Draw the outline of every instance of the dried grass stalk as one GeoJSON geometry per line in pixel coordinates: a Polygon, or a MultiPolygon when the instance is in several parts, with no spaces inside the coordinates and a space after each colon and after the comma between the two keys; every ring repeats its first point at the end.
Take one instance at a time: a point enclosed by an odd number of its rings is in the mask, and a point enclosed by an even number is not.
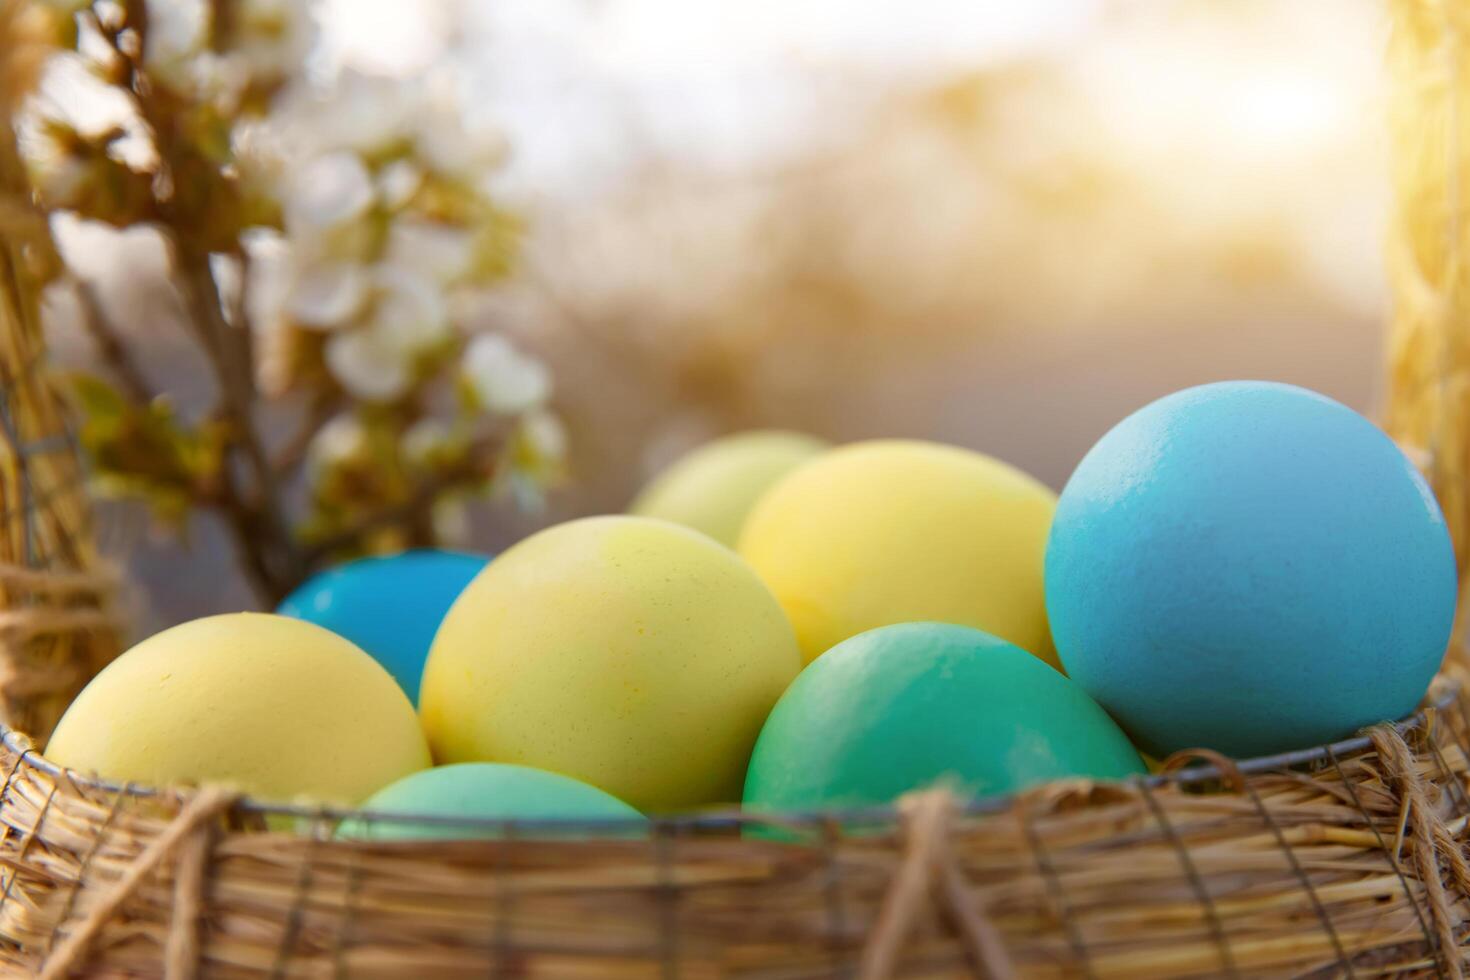
{"type": "Polygon", "coordinates": [[[0,808],[0,972],[7,976],[184,977],[762,977],[1153,978],[1195,976],[1463,976],[1470,879],[1463,849],[1470,815],[1470,730],[1458,684],[1444,681],[1438,709],[1401,732],[1385,725],[1359,744],[1317,756],[1310,768],[1233,771],[1207,782],[1176,774],[1160,784],[1050,784],[986,815],[964,814],[942,793],[910,798],[884,832],[846,835],[836,823],[814,824],[794,843],[738,833],[729,822],[693,819],[660,823],[650,839],[357,842],[333,839],[326,819],[306,833],[266,832],[258,809],[217,791],[155,796],[118,792],[53,770],[7,735],[0,770],[8,773],[0,808]]]}
{"type": "Polygon", "coordinates": [[[40,319],[41,274],[54,251],[44,217],[32,207],[8,115],[0,130],[0,719],[43,738],[49,732],[72,697],[118,650],[118,627],[113,599],[113,580],[96,556],[81,466],[63,416],[61,397],[48,376],[40,319]]]}
{"type": "Polygon", "coordinates": [[[1389,239],[1389,266],[1394,295],[1394,315],[1387,352],[1390,385],[1385,424],[1391,435],[1420,460],[1443,507],[1453,535],[1462,576],[1470,563],[1470,300],[1470,223],[1466,209],[1470,190],[1470,61],[1466,41],[1470,26],[1470,5],[1452,0],[1392,0],[1393,32],[1389,58],[1393,83],[1391,126],[1396,207],[1389,239]]]}

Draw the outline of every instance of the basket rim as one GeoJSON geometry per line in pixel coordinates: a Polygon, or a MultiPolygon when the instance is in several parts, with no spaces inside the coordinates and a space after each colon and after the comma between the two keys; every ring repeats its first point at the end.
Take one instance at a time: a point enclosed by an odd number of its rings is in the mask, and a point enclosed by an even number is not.
{"type": "MultiPolygon", "coordinates": [[[[505,839],[532,832],[603,833],[612,836],[663,834],[681,831],[737,830],[752,825],[812,830],[834,825],[895,825],[903,818],[898,804],[852,808],[838,807],[798,811],[759,811],[731,807],[686,814],[645,817],[506,819],[374,811],[327,805],[267,801],[244,795],[231,806],[235,813],[310,821],[315,825],[356,819],[370,826],[403,825],[495,831],[505,839]]],[[[1235,775],[1256,775],[1351,757],[1372,747],[1372,738],[1365,733],[1334,742],[1238,761],[1229,773],[1213,762],[1116,781],[1082,779],[1086,783],[1142,786],[1151,789],[1167,786],[1191,786],[1235,775]]],[[[21,765],[90,790],[145,799],[187,796],[199,787],[163,788],[126,782],[119,783],[65,768],[43,757],[25,734],[0,722],[0,745],[19,755],[0,788],[0,804],[21,765]]],[[[1434,715],[1452,705],[1465,692],[1461,678],[1441,673],[1432,681],[1426,706],[1390,726],[1401,736],[1428,728],[1434,715]]],[[[1021,791],[972,799],[956,808],[960,816],[986,816],[1008,811],[1019,797],[1038,788],[1034,786],[1021,791]]],[[[412,841],[375,840],[385,845],[412,841]]],[[[1065,777],[1049,784],[1067,783],[1065,777]]]]}

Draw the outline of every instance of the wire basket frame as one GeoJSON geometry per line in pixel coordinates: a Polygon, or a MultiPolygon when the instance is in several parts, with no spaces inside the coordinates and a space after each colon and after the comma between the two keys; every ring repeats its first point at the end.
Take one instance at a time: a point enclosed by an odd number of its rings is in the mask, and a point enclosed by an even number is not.
{"type": "MultiPolygon", "coordinates": [[[[450,823],[493,839],[389,842],[337,839],[341,811],[263,804],[215,787],[194,791],[111,785],[55,768],[14,730],[0,740],[0,975],[52,977],[854,977],[1462,977],[1470,916],[1470,705],[1458,681],[1443,679],[1419,716],[1338,744],[1240,764],[1211,756],[1197,768],[1118,784],[1062,780],[1016,797],[965,804],[936,791],[868,811],[771,815],[731,812],[631,825],[594,822],[492,822],[360,813],[372,822],[450,823]]],[[[12,728],[43,735],[75,689],[117,651],[109,577],[98,571],[79,466],[44,366],[31,241],[6,227],[0,241],[0,707],[12,728]]],[[[1395,232],[1399,311],[1390,356],[1394,384],[1388,426],[1423,458],[1453,527],[1463,566],[1470,536],[1470,390],[1459,365],[1470,364],[1461,166],[1463,37],[1470,9],[1454,3],[1396,0],[1395,70],[1406,101],[1395,118],[1401,209],[1395,232]]],[[[12,146],[0,139],[0,193],[8,216],[24,208],[12,146]]]]}
{"type": "MultiPolygon", "coordinates": [[[[1470,917],[1470,874],[1461,843],[1470,811],[1470,714],[1459,682],[1442,679],[1425,712],[1337,745],[1239,764],[1227,761],[1126,783],[1063,781],[1014,797],[964,806],[943,792],[919,794],[881,811],[771,815],[734,812],[651,821],[640,830],[620,821],[471,822],[495,839],[391,842],[335,839],[336,810],[262,805],[214,788],[187,794],[111,786],[61,771],[40,758],[14,733],[1,740],[0,851],[0,965],[24,975],[437,977],[499,975],[668,977],[987,976],[993,977],[1356,976],[1461,976],[1465,923],[1470,917]]],[[[428,818],[378,814],[370,820],[425,822],[428,818]]]]}

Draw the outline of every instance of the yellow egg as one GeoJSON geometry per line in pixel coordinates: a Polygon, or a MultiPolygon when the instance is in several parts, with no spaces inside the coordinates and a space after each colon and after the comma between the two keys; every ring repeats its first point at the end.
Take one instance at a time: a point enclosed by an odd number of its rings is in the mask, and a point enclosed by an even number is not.
{"type": "Polygon", "coordinates": [[[312,624],[276,615],[241,613],[203,618],[168,629],[134,646],[95,677],[70,705],[47,746],[46,756],[60,765],[123,782],[162,784],[221,782],[267,800],[288,800],[304,797],[323,802],[355,805],[388,783],[430,765],[429,750],[410,703],[391,676],[367,654],[340,636],[312,624]]]}
{"type": "Polygon", "coordinates": [[[643,490],[629,508],[631,513],[673,521],[700,531],[733,548],[750,508],[769,487],[801,464],[828,448],[828,443],[805,434],[777,431],[753,431],[717,439],[692,451],[668,467],[643,490]]]}
{"type": "Polygon", "coordinates": [[[788,475],[761,499],[748,517],[739,550],[774,593],[793,623],[807,662],[844,639],[873,628],[913,620],[968,625],[1001,637],[1056,666],[1043,602],[1043,558],[1056,497],[1047,487],[1013,467],[969,450],[915,441],[873,441],[832,450],[788,475]]]}
{"type": "Polygon", "coordinates": [[[541,531],[502,554],[467,587],[443,621],[430,653],[421,687],[421,716],[438,762],[492,761],[528,765],[577,777],[649,812],[738,800],[751,748],[769,711],[802,666],[792,629],[770,592],[736,554],[701,534],[666,521],[615,515],[579,520],[541,531]]]}

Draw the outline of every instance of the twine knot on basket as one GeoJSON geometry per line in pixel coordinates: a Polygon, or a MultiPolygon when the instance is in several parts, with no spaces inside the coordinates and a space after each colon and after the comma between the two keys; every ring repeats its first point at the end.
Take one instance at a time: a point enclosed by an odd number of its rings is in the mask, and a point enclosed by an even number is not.
{"type": "Polygon", "coordinates": [[[38,973],[38,980],[62,980],[86,961],[92,943],[148,876],[171,859],[175,860],[174,900],[165,953],[165,976],[170,980],[189,980],[197,975],[200,957],[199,926],[204,908],[204,883],[217,821],[237,802],[237,793],[208,786],[192,797],[163,831],[137,857],[123,874],[101,895],[84,919],[55,946],[38,973]]]}
{"type": "Polygon", "coordinates": [[[973,899],[950,843],[959,801],[948,790],[934,790],[908,796],[899,802],[905,843],[902,860],[883,901],[877,923],[862,953],[859,972],[860,980],[879,980],[893,975],[904,942],[927,903],[933,900],[961,936],[976,975],[995,980],[1014,980],[1017,976],[1001,935],[973,899]]]}

